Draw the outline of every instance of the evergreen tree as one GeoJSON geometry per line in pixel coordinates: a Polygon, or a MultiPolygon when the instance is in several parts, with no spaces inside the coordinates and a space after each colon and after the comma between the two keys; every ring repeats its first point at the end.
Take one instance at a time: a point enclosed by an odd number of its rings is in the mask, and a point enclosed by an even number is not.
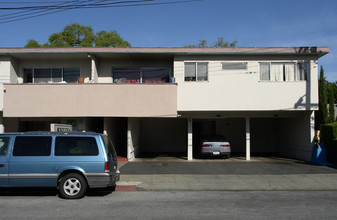
{"type": "Polygon", "coordinates": [[[336,117],[335,117],[334,98],[334,94],[332,85],[329,85],[328,89],[329,93],[329,115],[328,119],[330,120],[327,120],[331,123],[335,121],[336,117]]]}
{"type": "Polygon", "coordinates": [[[321,66],[320,70],[319,85],[319,102],[318,121],[318,126],[319,126],[328,122],[328,118],[327,101],[327,82],[325,79],[324,74],[324,70],[322,66],[321,66]]]}

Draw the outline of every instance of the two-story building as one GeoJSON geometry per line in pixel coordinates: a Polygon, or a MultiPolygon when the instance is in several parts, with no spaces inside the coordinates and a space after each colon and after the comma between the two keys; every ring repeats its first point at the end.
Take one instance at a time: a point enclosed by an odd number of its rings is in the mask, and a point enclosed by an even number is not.
{"type": "Polygon", "coordinates": [[[314,111],[318,109],[318,59],[329,52],[328,47],[292,47],[290,48],[4,48],[0,49],[0,107],[1,113],[0,132],[43,130],[49,130],[51,123],[71,124],[74,130],[104,132],[111,136],[115,144],[119,155],[126,157],[130,160],[145,154],[169,154],[178,153],[191,160],[198,147],[201,136],[207,134],[224,134],[231,144],[232,152],[244,153],[247,160],[256,153],[274,153],[305,160],[310,160],[314,135],[314,111]]]}

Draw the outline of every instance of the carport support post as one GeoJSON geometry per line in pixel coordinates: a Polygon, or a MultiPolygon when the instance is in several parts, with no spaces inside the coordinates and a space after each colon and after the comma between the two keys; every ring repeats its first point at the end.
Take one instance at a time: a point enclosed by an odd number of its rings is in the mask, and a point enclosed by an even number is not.
{"type": "Polygon", "coordinates": [[[187,160],[193,160],[193,134],[192,130],[193,132],[192,126],[193,122],[192,118],[188,118],[188,134],[187,141],[188,139],[187,154],[187,160]]]}
{"type": "Polygon", "coordinates": [[[248,117],[246,117],[246,160],[250,160],[250,118],[248,117]]]}

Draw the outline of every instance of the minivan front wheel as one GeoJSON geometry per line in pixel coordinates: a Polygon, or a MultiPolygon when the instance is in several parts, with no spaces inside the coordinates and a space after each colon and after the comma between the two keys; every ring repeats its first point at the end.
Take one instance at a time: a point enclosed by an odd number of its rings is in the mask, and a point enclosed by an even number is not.
{"type": "Polygon", "coordinates": [[[60,180],[59,187],[59,192],[61,197],[67,199],[77,199],[82,198],[85,194],[87,190],[87,185],[86,181],[82,175],[75,173],[71,173],[66,175],[60,180]]]}

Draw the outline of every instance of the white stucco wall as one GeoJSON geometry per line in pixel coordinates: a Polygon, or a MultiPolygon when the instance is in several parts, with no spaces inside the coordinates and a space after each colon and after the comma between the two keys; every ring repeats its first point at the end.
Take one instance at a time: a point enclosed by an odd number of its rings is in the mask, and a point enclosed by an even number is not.
{"type": "MultiPolygon", "coordinates": [[[[258,111],[281,110],[314,110],[318,108],[318,89],[317,80],[310,80],[310,76],[307,81],[282,82],[268,81],[260,81],[259,66],[259,62],[296,62],[295,58],[283,59],[263,59],[255,60],[240,58],[221,59],[212,57],[195,58],[187,57],[176,57],[174,64],[174,75],[178,84],[178,111],[258,111]],[[193,82],[184,81],[184,61],[193,62],[208,62],[208,81],[193,82]],[[222,70],[222,62],[229,62],[247,62],[248,66],[247,70],[222,70]]],[[[311,79],[317,79],[317,63],[311,60],[311,79]]]]}
{"type": "Polygon", "coordinates": [[[9,57],[1,57],[0,55],[0,83],[9,83],[10,81],[11,66],[11,62],[9,57]]]}

